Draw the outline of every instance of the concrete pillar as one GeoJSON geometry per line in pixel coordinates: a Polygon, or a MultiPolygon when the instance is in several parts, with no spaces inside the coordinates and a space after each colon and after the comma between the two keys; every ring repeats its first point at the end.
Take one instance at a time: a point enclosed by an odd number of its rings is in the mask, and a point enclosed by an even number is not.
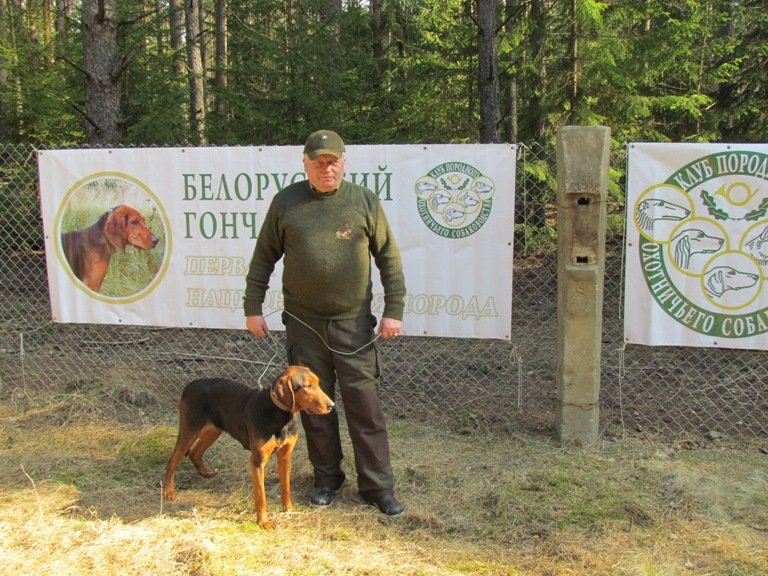
{"type": "Polygon", "coordinates": [[[598,437],[603,294],[605,257],[606,207],[610,145],[610,129],[606,127],[565,127],[560,130],[557,143],[558,265],[558,351],[556,423],[557,434],[561,443],[592,444],[598,437]]]}

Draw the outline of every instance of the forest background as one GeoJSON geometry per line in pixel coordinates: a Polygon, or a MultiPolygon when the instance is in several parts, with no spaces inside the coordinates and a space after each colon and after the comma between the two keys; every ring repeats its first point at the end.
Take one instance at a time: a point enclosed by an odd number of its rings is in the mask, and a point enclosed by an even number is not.
{"type": "MultiPolygon", "coordinates": [[[[622,430],[644,439],[602,436],[596,450],[564,449],[543,437],[541,401],[551,405],[556,271],[551,212],[554,185],[552,145],[561,125],[608,125],[617,151],[625,141],[768,142],[768,11],[764,0],[117,0],[0,0],[0,286],[9,297],[0,313],[0,498],[0,574],[239,575],[519,576],[762,575],[768,573],[768,482],[764,428],[764,357],[757,352],[669,350],[625,352],[604,344],[603,415],[612,407],[622,430]],[[85,332],[47,322],[47,300],[33,151],[41,147],[299,144],[317,127],[334,128],[353,144],[519,142],[524,153],[517,197],[534,201],[542,217],[515,210],[550,239],[546,256],[530,255],[531,235],[515,233],[525,249],[515,249],[516,315],[523,357],[535,348],[543,351],[525,364],[526,426],[491,435],[475,409],[464,411],[473,424],[450,430],[403,417],[390,420],[398,494],[409,507],[405,517],[385,523],[358,499],[349,482],[332,510],[310,509],[311,473],[306,457],[295,457],[294,477],[299,514],[279,513],[276,474],[271,472],[268,498],[279,529],[270,534],[253,524],[248,465],[240,445],[223,439],[212,448],[211,461],[221,473],[213,483],[198,477],[187,463],[179,473],[180,499],[174,504],[162,502],[158,483],[175,438],[177,388],[168,381],[215,365],[182,353],[194,349],[255,357],[235,333],[230,340],[198,330],[175,335],[166,330],[135,338],[132,332],[85,332]],[[724,439],[717,428],[700,428],[714,406],[732,433],[745,425],[730,409],[754,409],[758,443],[724,439]],[[652,433],[658,421],[687,432],[679,441],[661,442],[652,433]],[[20,365],[22,385],[8,379],[7,370],[20,365]],[[158,342],[171,356],[148,354],[158,342]],[[98,357],[97,368],[83,371],[83,364],[98,357]],[[698,413],[685,403],[704,399],[698,413]]],[[[521,365],[518,355],[483,344],[482,361],[459,353],[458,363],[443,365],[443,342],[428,341],[429,352],[441,362],[422,380],[441,385],[471,375],[502,391],[513,388],[493,366],[521,365]]],[[[614,243],[606,310],[620,310],[620,241],[614,243]]],[[[412,408],[437,419],[436,394],[421,394],[412,408]]],[[[612,200],[622,203],[621,169],[612,171],[612,200]]],[[[620,341],[620,322],[611,314],[608,344],[620,341]]],[[[410,357],[391,350],[389,366],[410,357]]],[[[610,228],[621,237],[623,210],[610,228]]],[[[498,404],[488,417],[514,412],[498,404]]]]}
{"type": "Polygon", "coordinates": [[[273,145],[301,143],[316,127],[334,127],[351,143],[552,142],[560,125],[610,125],[614,141],[768,142],[768,11],[763,0],[29,0],[0,0],[0,142],[51,146],[158,145],[273,145]]]}

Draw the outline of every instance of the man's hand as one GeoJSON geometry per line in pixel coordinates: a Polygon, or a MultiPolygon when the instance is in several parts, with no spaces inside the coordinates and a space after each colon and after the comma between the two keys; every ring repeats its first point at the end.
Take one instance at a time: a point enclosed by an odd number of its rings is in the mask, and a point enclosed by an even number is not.
{"type": "Polygon", "coordinates": [[[382,317],[379,327],[379,333],[382,338],[386,340],[398,336],[402,328],[402,321],[393,319],[392,318],[382,317]]]}
{"type": "Polygon", "coordinates": [[[246,324],[247,328],[252,334],[258,338],[265,338],[269,336],[269,330],[266,321],[262,315],[258,315],[254,316],[250,316],[246,317],[246,324]]]}

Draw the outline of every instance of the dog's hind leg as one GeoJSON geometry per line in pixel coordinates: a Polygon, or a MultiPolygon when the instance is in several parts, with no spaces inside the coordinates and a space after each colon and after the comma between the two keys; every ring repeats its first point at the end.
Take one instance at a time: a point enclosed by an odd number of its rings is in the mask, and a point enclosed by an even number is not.
{"type": "Polygon", "coordinates": [[[176,444],[167,464],[166,468],[164,484],[164,494],[165,498],[171,501],[175,499],[175,494],[174,477],[176,468],[180,461],[186,456],[196,439],[196,435],[184,427],[180,427],[176,444]]]}
{"type": "Polygon", "coordinates": [[[197,434],[197,442],[189,450],[189,455],[190,459],[200,475],[206,478],[211,478],[217,474],[217,472],[206,467],[203,461],[203,456],[206,450],[218,439],[223,431],[211,424],[206,424],[197,434]]]}

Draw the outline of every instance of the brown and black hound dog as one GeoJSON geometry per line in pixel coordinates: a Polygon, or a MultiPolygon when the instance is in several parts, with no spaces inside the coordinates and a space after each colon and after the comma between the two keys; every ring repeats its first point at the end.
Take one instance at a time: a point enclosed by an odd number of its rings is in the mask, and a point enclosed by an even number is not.
{"type": "Polygon", "coordinates": [[[264,482],[265,468],[272,454],[277,451],[281,499],[284,510],[291,511],[294,507],[290,491],[291,457],[298,439],[297,413],[303,411],[313,414],[327,414],[334,408],[334,402],[320,389],[318,377],[306,367],[289,366],[274,382],[269,389],[258,390],[225,378],[206,378],[194,380],[186,385],[182,393],[179,408],[180,421],[177,442],[167,464],[165,476],[164,495],[169,500],[175,500],[174,473],[178,464],[187,454],[201,477],[214,477],[216,472],[207,468],[203,461],[203,454],[225,431],[251,452],[250,463],[257,522],[263,529],[272,529],[273,525],[268,518],[264,482]]]}
{"type": "Polygon", "coordinates": [[[135,209],[126,205],[119,205],[104,213],[96,223],[87,228],[64,233],[61,238],[64,253],[71,269],[75,276],[94,292],[98,292],[106,275],[111,257],[114,252],[125,250],[126,246],[131,246],[144,250],[150,250],[158,244],[158,237],[147,227],[144,216],[135,209]]]}

